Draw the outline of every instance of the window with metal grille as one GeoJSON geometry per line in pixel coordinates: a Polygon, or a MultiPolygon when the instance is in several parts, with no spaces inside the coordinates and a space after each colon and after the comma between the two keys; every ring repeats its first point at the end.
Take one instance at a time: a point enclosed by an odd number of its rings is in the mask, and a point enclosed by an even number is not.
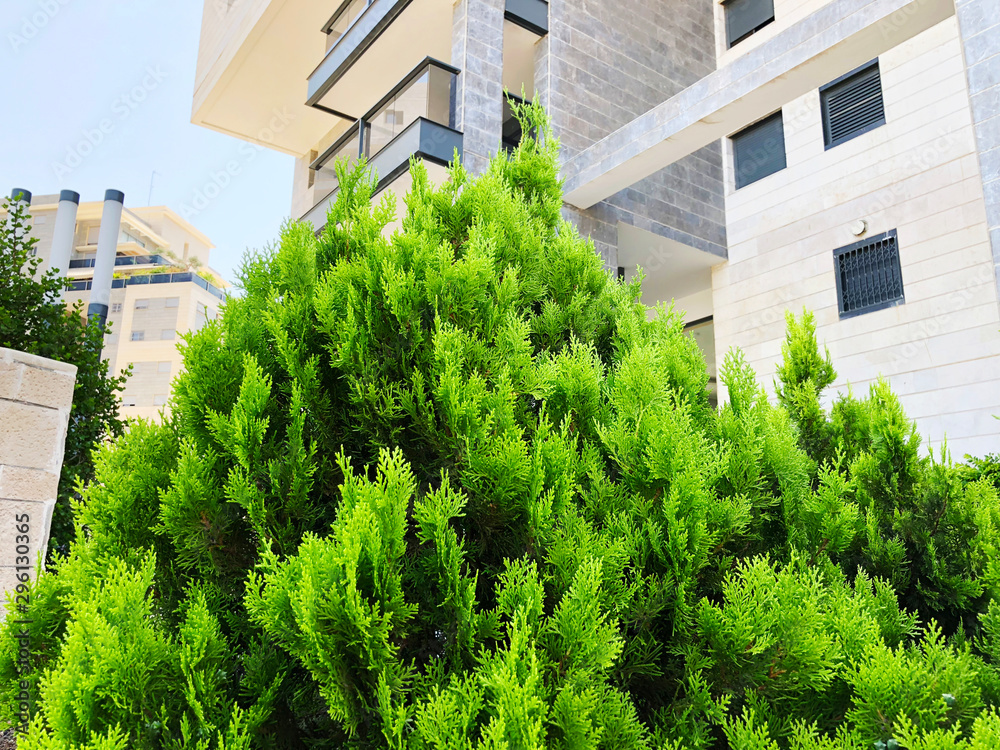
{"type": "Polygon", "coordinates": [[[747,128],[731,137],[734,153],[735,184],[738,189],[757,181],[786,167],[786,158],[782,114],[781,111],[747,128]]]}
{"type": "Polygon", "coordinates": [[[896,230],[835,250],[834,254],[840,317],[845,318],[901,304],[905,301],[902,280],[896,230]]]}
{"type": "Polygon", "coordinates": [[[727,39],[729,48],[734,46],[774,21],[774,9],[773,0],[729,0],[724,5],[726,19],[727,39]]]}
{"type": "Polygon", "coordinates": [[[878,59],[822,87],[820,91],[825,143],[827,150],[885,124],[885,115],[878,59]]]}

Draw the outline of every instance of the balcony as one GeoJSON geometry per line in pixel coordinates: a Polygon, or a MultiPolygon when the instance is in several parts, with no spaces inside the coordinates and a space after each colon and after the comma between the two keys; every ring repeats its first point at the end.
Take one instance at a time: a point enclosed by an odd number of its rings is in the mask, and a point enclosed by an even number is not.
{"type": "MultiPolygon", "coordinates": [[[[118,289],[136,285],[179,283],[193,283],[221,300],[225,299],[225,293],[214,285],[192,272],[181,272],[179,273],[157,273],[112,280],[112,289],[118,289]]],[[[92,287],[92,280],[88,279],[71,282],[70,291],[89,291],[92,287]]]]}
{"type": "Polygon", "coordinates": [[[322,28],[327,34],[327,53],[308,79],[308,105],[352,119],[357,119],[375,106],[381,93],[389,90],[407,73],[428,57],[448,62],[452,58],[453,0],[346,0],[322,28]]]}
{"type": "Polygon", "coordinates": [[[408,169],[410,156],[415,156],[439,167],[435,177],[443,177],[443,167],[453,160],[456,151],[462,153],[462,134],[455,130],[454,96],[457,70],[438,61],[425,60],[310,166],[315,172],[314,185],[328,192],[300,220],[311,222],[318,231],[325,224],[326,214],[338,188],[334,165],[341,158],[353,163],[363,156],[367,158],[369,166],[378,177],[377,191],[383,189],[408,169]]]}
{"type": "Polygon", "coordinates": [[[299,157],[308,152],[332,128],[329,115],[305,105],[304,82],[324,54],[324,36],[319,32],[340,0],[329,3],[306,0],[250,0],[218,2],[204,2],[191,118],[193,123],[272,149],[299,157]]]}
{"type": "MultiPolygon", "coordinates": [[[[308,80],[308,105],[351,119],[372,107],[377,92],[385,91],[408,70],[427,57],[450,62],[453,42],[453,0],[344,0],[322,29],[327,36],[325,57],[308,80]]],[[[504,44],[505,57],[527,53],[530,60],[533,56],[532,44],[548,30],[548,3],[544,0],[506,0],[504,44]]]]}
{"type": "MultiPolygon", "coordinates": [[[[170,261],[164,257],[159,255],[118,255],[115,259],[115,266],[170,265],[170,261]]],[[[69,261],[69,269],[78,269],[93,268],[96,262],[96,258],[83,258],[69,261]]]]}

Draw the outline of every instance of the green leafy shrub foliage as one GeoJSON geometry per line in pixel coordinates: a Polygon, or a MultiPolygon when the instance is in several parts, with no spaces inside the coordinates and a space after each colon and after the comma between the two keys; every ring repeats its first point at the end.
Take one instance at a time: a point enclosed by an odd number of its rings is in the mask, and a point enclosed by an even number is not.
{"type": "MultiPolygon", "coordinates": [[[[457,165],[445,185],[433,189],[419,163],[396,231],[389,201],[372,206],[373,183],[363,168],[339,171],[341,188],[322,233],[290,223],[276,246],[246,260],[241,295],[227,300],[222,317],[186,339],[185,371],[176,381],[169,423],[137,426],[98,454],[96,476],[77,506],[77,538],[69,554],[39,580],[31,596],[31,666],[24,676],[38,702],[24,748],[259,748],[556,749],[987,748],[1000,738],[1000,606],[996,602],[996,492],[983,481],[968,482],[945,457],[930,462],[887,385],[875,384],[867,398],[840,397],[828,413],[820,401],[836,374],[818,348],[810,316],[791,320],[776,404],[771,404],[739,351],[727,354],[721,375],[729,397],[718,411],[711,406],[705,364],[679,313],[663,306],[649,319],[636,285],[611,281],[593,247],[562,219],[556,148],[540,108],[527,106],[523,130],[538,133],[473,180],[457,165]]],[[[18,643],[8,623],[0,647],[7,686],[14,685],[18,643]]]]}
{"type": "Polygon", "coordinates": [[[66,553],[74,535],[71,498],[75,496],[77,484],[89,482],[94,475],[93,450],[103,440],[121,435],[125,424],[118,416],[119,396],[128,375],[116,376],[109,374],[108,363],[99,359],[106,332],[98,326],[87,326],[80,301],[69,310],[60,299],[66,282],[52,271],[38,272],[42,259],[35,254],[37,239],[31,236],[31,220],[23,203],[4,201],[3,207],[7,215],[0,219],[0,346],[68,363],[77,366],[75,390],[65,445],[63,469],[59,481],[57,502],[52,516],[49,553],[66,553]]]}

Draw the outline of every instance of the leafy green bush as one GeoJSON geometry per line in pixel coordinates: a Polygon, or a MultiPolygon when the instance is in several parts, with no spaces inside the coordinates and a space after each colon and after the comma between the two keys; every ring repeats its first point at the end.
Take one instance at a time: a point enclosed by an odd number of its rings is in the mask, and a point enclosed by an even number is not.
{"type": "Polygon", "coordinates": [[[49,549],[51,553],[67,551],[74,534],[70,504],[78,483],[90,482],[94,472],[92,451],[103,440],[121,435],[125,424],[118,416],[119,395],[128,374],[118,377],[110,375],[107,362],[99,358],[107,331],[86,324],[81,301],[68,310],[60,298],[66,282],[51,271],[36,276],[41,260],[35,254],[36,239],[30,236],[31,220],[23,203],[3,201],[7,216],[0,223],[0,346],[76,365],[77,371],[73,402],[65,444],[64,459],[51,526],[49,549]]]}
{"type": "MultiPolygon", "coordinates": [[[[996,589],[996,492],[984,482],[964,483],[948,459],[931,462],[885,383],[876,384],[867,398],[840,397],[828,414],[819,400],[835,376],[827,358],[820,357],[810,316],[791,321],[777,404],[771,404],[739,351],[727,354],[721,373],[729,403],[712,409],[704,360],[676,311],[662,306],[649,321],[635,285],[611,280],[589,242],[562,220],[557,150],[540,107],[521,110],[529,139],[474,180],[456,165],[447,184],[434,189],[417,163],[400,230],[387,237],[391,202],[372,206],[373,183],[362,167],[339,171],[340,189],[323,233],[290,223],[276,247],[245,260],[242,295],[227,300],[221,318],[188,337],[168,424],[139,424],[97,456],[97,475],[77,506],[77,538],[68,556],[36,583],[29,613],[32,662],[24,678],[38,699],[25,748],[615,748],[986,748],[1000,738],[1000,612],[996,589]]],[[[9,624],[0,638],[4,718],[14,723],[18,643],[9,624]]]]}

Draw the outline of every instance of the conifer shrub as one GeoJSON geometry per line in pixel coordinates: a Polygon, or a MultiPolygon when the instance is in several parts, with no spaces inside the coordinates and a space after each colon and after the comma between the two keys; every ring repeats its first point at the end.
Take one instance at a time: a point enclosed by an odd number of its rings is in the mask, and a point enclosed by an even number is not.
{"type": "Polygon", "coordinates": [[[0,637],[3,719],[16,724],[15,693],[23,679],[37,700],[22,748],[191,748],[624,749],[987,748],[1000,739],[1000,606],[996,601],[996,493],[985,481],[966,481],[945,455],[930,461],[886,383],[822,406],[834,367],[819,352],[810,315],[792,319],[774,405],[739,351],[728,352],[720,374],[729,399],[712,409],[705,364],[679,313],[663,306],[648,320],[638,285],[612,281],[590,243],[562,220],[557,148],[539,106],[521,108],[524,131],[538,134],[473,180],[456,164],[447,183],[434,189],[418,163],[399,228],[388,236],[392,202],[372,205],[373,179],[364,168],[339,168],[340,190],[322,234],[298,223],[286,226],[277,245],[245,260],[241,294],[226,301],[221,317],[184,340],[185,369],[175,382],[169,422],[138,425],[96,455],[96,474],[76,506],[77,537],[68,554],[34,583],[28,612],[29,667],[19,675],[19,627],[9,618],[0,637]]]}

